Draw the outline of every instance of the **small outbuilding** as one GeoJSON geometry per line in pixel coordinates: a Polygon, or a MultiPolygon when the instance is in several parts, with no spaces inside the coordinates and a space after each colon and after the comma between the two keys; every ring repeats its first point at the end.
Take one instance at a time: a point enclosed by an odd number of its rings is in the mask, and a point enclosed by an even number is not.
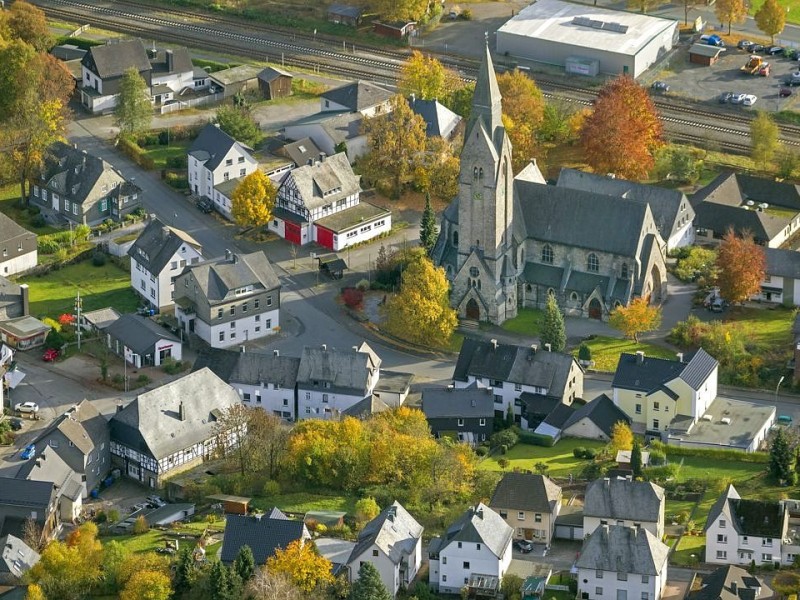
{"type": "Polygon", "coordinates": [[[26,350],[40,346],[44,344],[51,327],[39,320],[31,316],[25,316],[0,322],[0,340],[12,348],[20,350],[26,350]]]}
{"type": "Polygon", "coordinates": [[[248,512],[248,505],[252,498],[225,494],[217,494],[207,496],[208,499],[217,500],[222,504],[223,510],[226,514],[231,514],[246,515],[248,512]]]}
{"type": "Polygon", "coordinates": [[[705,44],[697,43],[692,45],[689,51],[689,62],[706,66],[710,66],[714,64],[719,60],[721,53],[725,51],[725,48],[705,44]]]}
{"type": "Polygon", "coordinates": [[[258,67],[249,65],[242,65],[215,72],[209,75],[209,81],[211,86],[221,89],[225,99],[241,92],[251,91],[258,88],[258,76],[261,70],[258,67]]]}
{"type": "Polygon", "coordinates": [[[379,35],[396,39],[403,39],[414,33],[417,23],[414,21],[408,21],[386,22],[375,21],[373,24],[373,32],[379,35]]]}
{"type": "Polygon", "coordinates": [[[328,21],[333,23],[347,25],[355,27],[359,25],[361,22],[363,11],[360,7],[343,4],[332,4],[328,9],[327,17],[328,21]]]}
{"type": "Polygon", "coordinates": [[[164,328],[147,318],[138,315],[126,314],[115,321],[104,330],[107,346],[113,352],[122,357],[136,368],[140,368],[144,366],[161,366],[167,358],[172,358],[178,361],[182,359],[182,341],[164,328]]]}
{"type": "Polygon", "coordinates": [[[83,330],[95,333],[100,332],[119,319],[121,315],[112,306],[83,313],[79,316],[81,317],[80,325],[83,330]]]}
{"type": "Polygon", "coordinates": [[[258,75],[258,85],[264,98],[268,100],[289,96],[292,94],[292,82],[293,76],[289,73],[279,68],[270,66],[262,70],[258,75]]]}

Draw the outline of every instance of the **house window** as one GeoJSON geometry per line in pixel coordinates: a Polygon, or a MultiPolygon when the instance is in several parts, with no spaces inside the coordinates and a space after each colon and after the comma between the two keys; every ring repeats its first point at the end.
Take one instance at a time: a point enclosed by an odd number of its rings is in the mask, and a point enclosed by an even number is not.
{"type": "Polygon", "coordinates": [[[762,562],[768,562],[772,561],[772,554],[768,553],[763,553],[762,556],[762,562]]]}
{"type": "Polygon", "coordinates": [[[719,528],[726,528],[726,520],[724,519],[720,519],[719,522],[719,528]]]}
{"type": "Polygon", "coordinates": [[[230,316],[235,316],[235,306],[233,305],[231,306],[230,307],[230,316]]]}
{"type": "Polygon", "coordinates": [[[519,392],[522,391],[522,385],[520,384],[515,384],[515,391],[519,392]]]}
{"type": "Polygon", "coordinates": [[[237,161],[239,165],[240,164],[242,164],[246,161],[245,160],[244,156],[239,156],[237,161]]]}
{"type": "Polygon", "coordinates": [[[236,323],[237,322],[234,321],[230,322],[230,327],[231,329],[235,329],[236,327],[236,323]]]}
{"type": "Polygon", "coordinates": [[[653,410],[655,411],[659,411],[660,407],[660,403],[658,402],[654,402],[653,405],[653,410]]]}
{"type": "Polygon", "coordinates": [[[306,392],[305,394],[305,398],[306,400],[310,400],[311,398],[311,394],[310,392],[306,392]]]}
{"type": "Polygon", "coordinates": [[[617,575],[617,580],[620,581],[627,581],[628,577],[627,573],[622,572],[618,572],[617,575]]]}
{"type": "Polygon", "coordinates": [[[219,319],[223,318],[224,310],[223,308],[218,308],[217,311],[217,318],[219,319]]]}
{"type": "Polygon", "coordinates": [[[525,512],[523,511],[518,511],[518,515],[517,519],[520,520],[525,520],[525,512]]]}
{"type": "Polygon", "coordinates": [[[479,277],[479,270],[478,268],[473,266],[474,267],[470,267],[469,272],[470,276],[475,278],[479,277]]]}
{"type": "Polygon", "coordinates": [[[643,592],[641,592],[641,600],[649,600],[649,593],[645,591],[643,592]]]}
{"type": "Polygon", "coordinates": [[[272,306],[272,296],[267,296],[266,299],[266,306],[272,306]]]}
{"type": "Polygon", "coordinates": [[[260,300],[259,298],[255,298],[254,301],[254,309],[258,309],[259,308],[260,300]]]}
{"type": "Polygon", "coordinates": [[[248,308],[248,303],[245,302],[242,306],[242,312],[247,312],[248,308]]]}
{"type": "MultiPolygon", "coordinates": [[[[65,212],[69,213],[71,208],[70,203],[69,201],[65,199],[64,202],[64,208],[65,212]]],[[[54,200],[57,199],[57,198],[56,194],[53,194],[54,198],[54,200]]]]}
{"type": "Polygon", "coordinates": [[[744,545],[749,545],[749,540],[748,536],[743,536],[741,539],[741,544],[744,545]]]}
{"type": "Polygon", "coordinates": [[[108,202],[107,198],[103,198],[100,202],[100,211],[105,213],[108,209],[108,202]]]}
{"type": "Polygon", "coordinates": [[[587,259],[587,270],[591,272],[599,272],[599,261],[597,255],[593,253],[590,253],[587,259]]]}
{"type": "Polygon", "coordinates": [[[627,279],[628,277],[628,267],[627,263],[623,263],[621,267],[621,278],[623,279],[627,279]]]}
{"type": "Polygon", "coordinates": [[[373,557],[377,557],[379,555],[379,551],[377,549],[373,549],[372,554],[373,557]]]}
{"type": "Polygon", "coordinates": [[[486,425],[486,420],[485,418],[481,418],[480,420],[479,418],[479,426],[483,427],[484,426],[486,425]]]}
{"type": "Polygon", "coordinates": [[[220,331],[219,334],[219,341],[224,341],[225,339],[225,333],[224,331],[220,331]]]}
{"type": "Polygon", "coordinates": [[[727,536],[723,534],[718,534],[717,537],[717,542],[719,543],[723,543],[723,544],[727,543],[727,536]]]}
{"type": "Polygon", "coordinates": [[[537,523],[541,523],[542,521],[542,514],[538,513],[536,513],[534,517],[534,521],[537,523]]]}
{"type": "Polygon", "coordinates": [[[595,590],[595,595],[598,596],[602,596],[603,594],[603,588],[601,587],[596,587],[595,590]]]}
{"type": "Polygon", "coordinates": [[[246,175],[246,169],[242,168],[241,170],[240,168],[240,177],[242,177],[246,175]]]}
{"type": "Polygon", "coordinates": [[[497,404],[502,404],[503,400],[502,396],[500,395],[495,394],[494,397],[494,402],[497,404]]]}
{"type": "Polygon", "coordinates": [[[658,419],[654,419],[653,422],[653,429],[658,430],[659,428],[659,421],[658,419]]]}
{"type": "Polygon", "coordinates": [[[635,407],[635,413],[637,414],[641,414],[642,410],[642,405],[640,404],[636,404],[635,407]]]}
{"type": "Polygon", "coordinates": [[[470,569],[470,562],[468,561],[463,561],[463,566],[462,568],[466,570],[470,569]]]}
{"type": "Polygon", "coordinates": [[[243,399],[245,402],[249,402],[251,399],[251,394],[249,393],[243,393],[243,399]]]}
{"type": "Polygon", "coordinates": [[[447,557],[442,557],[442,564],[446,565],[447,563],[447,557]]]}
{"type": "Polygon", "coordinates": [[[329,399],[329,398],[328,394],[323,394],[322,397],[322,402],[324,403],[328,403],[329,399]]]}
{"type": "Polygon", "coordinates": [[[233,159],[231,158],[227,159],[226,160],[226,166],[232,166],[233,164],[233,159]]]}
{"type": "Polygon", "coordinates": [[[596,570],[596,576],[595,574],[596,579],[602,579],[603,577],[603,571],[601,570],[596,570]]]}
{"type": "Polygon", "coordinates": [[[459,418],[457,423],[459,428],[464,426],[464,419],[460,418],[459,418]]]}
{"type": "Polygon", "coordinates": [[[649,584],[649,575],[642,575],[641,578],[642,584],[649,584]]]}
{"type": "Polygon", "coordinates": [[[78,205],[77,203],[73,203],[72,205],[72,209],[73,215],[78,215],[78,205]]]}
{"type": "Polygon", "coordinates": [[[723,559],[723,560],[727,558],[727,551],[723,550],[717,550],[716,553],[716,558],[719,559],[723,559]]]}
{"type": "Polygon", "coordinates": [[[177,261],[172,261],[171,264],[171,270],[176,270],[178,265],[177,261]]]}
{"type": "Polygon", "coordinates": [[[476,550],[480,551],[481,549],[481,545],[482,544],[478,543],[476,545],[476,550]]]}
{"type": "Polygon", "coordinates": [[[771,546],[772,544],[772,539],[770,538],[763,538],[762,541],[762,546],[771,546]]]}

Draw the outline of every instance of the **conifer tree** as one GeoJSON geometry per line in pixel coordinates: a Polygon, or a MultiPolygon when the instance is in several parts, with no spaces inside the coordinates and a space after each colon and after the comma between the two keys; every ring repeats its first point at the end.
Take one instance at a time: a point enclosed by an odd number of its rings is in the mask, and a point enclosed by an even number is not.
{"type": "Polygon", "coordinates": [[[559,352],[563,351],[566,345],[566,334],[564,320],[554,295],[549,295],[545,311],[544,321],[540,337],[542,344],[550,344],[552,352],[559,352]]]}
{"type": "Polygon", "coordinates": [[[770,450],[769,472],[778,481],[785,481],[790,485],[794,485],[796,479],[796,475],[792,468],[794,464],[793,452],[789,445],[789,442],[783,428],[778,428],[770,450]]]}
{"type": "Polygon", "coordinates": [[[634,439],[631,454],[631,466],[634,478],[637,479],[643,476],[642,452],[640,443],[638,439],[634,439]]]}
{"type": "Polygon", "coordinates": [[[369,562],[363,562],[360,567],[358,580],[353,583],[350,600],[391,600],[391,596],[381,581],[380,576],[376,568],[369,562]]]}
{"type": "Polygon", "coordinates": [[[438,227],[437,229],[435,214],[431,205],[430,194],[426,192],[426,201],[424,210],[422,216],[420,227],[420,244],[425,250],[429,257],[431,256],[438,234],[438,227]]]}
{"type": "Polygon", "coordinates": [[[247,545],[243,545],[239,550],[234,561],[234,569],[243,583],[246,584],[252,577],[255,571],[255,560],[251,548],[247,545]]]}

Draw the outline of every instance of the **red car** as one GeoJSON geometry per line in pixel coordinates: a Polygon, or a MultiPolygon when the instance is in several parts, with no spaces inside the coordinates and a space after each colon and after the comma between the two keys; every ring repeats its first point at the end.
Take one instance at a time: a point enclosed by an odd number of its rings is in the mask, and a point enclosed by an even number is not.
{"type": "Polygon", "coordinates": [[[59,351],[56,349],[47,349],[44,353],[42,357],[43,361],[48,362],[52,362],[57,359],[59,355],[59,351]]]}
{"type": "Polygon", "coordinates": [[[782,97],[788,97],[792,95],[792,91],[791,88],[787,87],[781,87],[779,92],[779,96],[782,97]]]}

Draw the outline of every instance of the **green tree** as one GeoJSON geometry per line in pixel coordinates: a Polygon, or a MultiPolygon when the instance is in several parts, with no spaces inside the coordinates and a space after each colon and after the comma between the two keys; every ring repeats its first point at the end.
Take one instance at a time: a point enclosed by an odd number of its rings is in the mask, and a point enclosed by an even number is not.
{"type": "Polygon", "coordinates": [[[756,117],[751,123],[750,131],[751,135],[751,155],[754,161],[761,165],[762,169],[767,169],[780,145],[779,138],[779,128],[771,116],[767,113],[763,111],[759,111],[756,117]]]}
{"type": "Polygon", "coordinates": [[[739,24],[745,22],[747,17],[747,6],[744,0],[716,0],[714,10],[715,14],[722,24],[727,24],[728,28],[728,35],[730,35],[733,22],[739,24]]]}
{"type": "Polygon", "coordinates": [[[638,439],[634,439],[631,451],[631,465],[633,476],[634,478],[638,479],[642,477],[643,473],[642,452],[641,445],[638,439]]]}
{"type": "Polygon", "coordinates": [[[356,518],[356,522],[363,525],[377,517],[380,512],[380,507],[372,496],[368,496],[357,501],[355,506],[356,518]]]}
{"type": "Polygon", "coordinates": [[[429,257],[432,252],[438,236],[438,231],[435,214],[431,205],[430,194],[426,192],[426,200],[420,224],[420,244],[425,250],[429,257]]]}
{"type": "Polygon", "coordinates": [[[102,566],[103,578],[109,592],[114,593],[118,591],[120,587],[119,576],[121,566],[129,559],[130,553],[127,548],[114,539],[104,546],[103,559],[102,566]]]}
{"type": "Polygon", "coordinates": [[[187,545],[183,545],[178,554],[178,558],[176,564],[174,586],[177,593],[181,594],[189,591],[194,583],[196,573],[195,562],[193,557],[191,548],[187,545]]]}
{"type": "Polygon", "coordinates": [[[796,481],[797,476],[794,469],[796,458],[796,453],[790,446],[788,438],[783,428],[778,428],[770,448],[769,467],[769,472],[776,481],[781,482],[785,482],[789,485],[794,485],[796,481]]]}
{"type": "Polygon", "coordinates": [[[782,179],[787,179],[792,178],[794,172],[800,164],[800,153],[785,147],[781,151],[778,161],[778,167],[777,176],[782,179]]]}
{"type": "Polygon", "coordinates": [[[774,44],[775,35],[780,34],[783,30],[786,22],[787,10],[779,4],[777,0],[766,0],[754,15],[756,23],[760,30],[771,37],[771,43],[774,44]]]}
{"type": "Polygon", "coordinates": [[[257,122],[255,121],[247,107],[225,106],[218,109],[216,116],[216,122],[222,130],[234,139],[252,148],[256,146],[263,138],[263,134],[257,122]]]}
{"type": "Polygon", "coordinates": [[[215,561],[211,569],[209,577],[209,584],[211,600],[233,600],[232,589],[229,570],[221,561],[215,561]]]}
{"type": "Polygon", "coordinates": [[[470,83],[456,89],[447,97],[441,100],[442,104],[460,116],[467,122],[470,118],[474,93],[474,83],[470,83]]]}
{"type": "Polygon", "coordinates": [[[235,558],[233,568],[243,583],[246,584],[252,577],[256,568],[254,557],[251,549],[249,545],[243,545],[239,550],[235,558]]]}
{"type": "Polygon", "coordinates": [[[519,575],[508,573],[503,576],[501,583],[501,591],[505,600],[521,600],[521,591],[524,581],[519,575]]]}
{"type": "Polygon", "coordinates": [[[21,40],[29,44],[39,53],[45,53],[49,51],[54,43],[44,12],[37,7],[22,1],[18,1],[11,4],[7,19],[10,37],[21,40]]]}
{"type": "Polygon", "coordinates": [[[258,168],[252,173],[244,177],[234,190],[231,196],[231,213],[235,222],[242,227],[260,227],[268,224],[272,216],[277,190],[268,176],[258,168]]]}
{"type": "Polygon", "coordinates": [[[552,352],[562,352],[566,346],[566,335],[564,319],[555,297],[555,295],[551,294],[548,297],[542,328],[540,336],[542,344],[550,344],[552,352]]]}
{"type": "Polygon", "coordinates": [[[153,109],[150,100],[149,90],[146,82],[135,67],[131,67],[125,71],[120,82],[119,95],[115,112],[115,121],[120,130],[121,136],[134,136],[146,130],[150,125],[153,113],[153,109]]]}
{"type": "Polygon", "coordinates": [[[372,563],[364,561],[359,568],[358,579],[353,583],[350,598],[350,600],[391,600],[392,597],[383,584],[379,573],[372,563]]]}

